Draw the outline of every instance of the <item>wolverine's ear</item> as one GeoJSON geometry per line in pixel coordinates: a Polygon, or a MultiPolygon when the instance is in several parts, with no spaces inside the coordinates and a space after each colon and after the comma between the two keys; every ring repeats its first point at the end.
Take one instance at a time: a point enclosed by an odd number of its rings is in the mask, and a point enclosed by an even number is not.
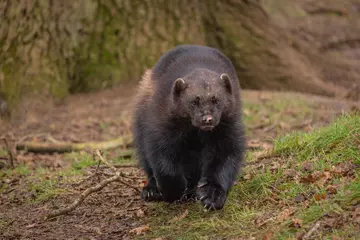
{"type": "Polygon", "coordinates": [[[183,80],[185,79],[179,78],[174,82],[173,88],[173,92],[175,95],[179,95],[187,86],[186,82],[183,80]]]}
{"type": "Polygon", "coordinates": [[[232,93],[232,88],[229,76],[227,74],[223,73],[224,74],[221,74],[220,78],[222,79],[224,83],[226,88],[229,92],[230,93],[232,93]]]}

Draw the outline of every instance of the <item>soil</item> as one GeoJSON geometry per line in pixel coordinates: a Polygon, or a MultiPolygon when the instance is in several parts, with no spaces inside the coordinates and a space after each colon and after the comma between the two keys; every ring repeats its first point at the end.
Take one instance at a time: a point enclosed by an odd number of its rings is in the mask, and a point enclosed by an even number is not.
{"type": "MultiPolygon", "coordinates": [[[[43,220],[45,212],[70,204],[82,190],[99,182],[96,177],[80,185],[64,186],[73,190],[73,194],[60,195],[41,203],[31,202],[32,195],[20,190],[26,184],[27,178],[0,179],[0,190],[4,180],[10,185],[9,189],[0,193],[0,239],[132,239],[134,235],[130,231],[136,229],[141,232],[146,229],[147,204],[140,200],[139,195],[136,191],[119,183],[112,183],[99,192],[89,196],[74,212],[49,220],[43,220]]],[[[113,139],[129,132],[129,105],[135,89],[127,86],[89,94],[81,94],[70,96],[60,103],[56,103],[45,100],[30,101],[24,104],[21,110],[9,120],[0,120],[0,135],[6,138],[11,147],[20,139],[36,137],[41,140],[46,133],[58,140],[70,142],[100,141],[113,139]]],[[[286,29],[304,41],[313,44],[314,48],[331,58],[337,55],[348,69],[343,68],[338,74],[332,75],[333,71],[326,75],[330,81],[346,80],[347,74],[359,74],[358,65],[360,60],[359,47],[358,24],[354,24],[354,19],[359,22],[359,3],[355,0],[345,1],[347,5],[342,5],[337,1],[331,1],[331,5],[324,10],[327,3],[316,7],[313,0],[306,0],[294,3],[268,7],[268,12],[275,11],[278,16],[275,20],[276,24],[286,29]],[[307,12],[305,17],[283,15],[279,13],[289,6],[307,12]],[[328,14],[337,16],[328,19],[328,14]],[[333,39],[335,35],[342,37],[333,39]]],[[[297,119],[296,124],[289,124],[280,120],[275,123],[260,120],[248,125],[249,136],[249,148],[270,148],[274,137],[295,130],[309,131],[314,128],[327,124],[337,115],[360,107],[354,103],[349,101],[296,93],[284,93],[265,91],[255,91],[245,90],[242,96],[247,103],[258,105],[260,109],[274,98],[286,101],[301,99],[310,104],[313,111],[311,118],[297,119]]],[[[69,163],[62,154],[31,154],[23,152],[16,152],[17,164],[26,163],[34,170],[40,166],[48,168],[55,172],[66,167],[69,163]]],[[[144,176],[137,167],[123,168],[122,171],[132,177],[133,185],[140,184],[144,176]]],[[[300,107],[281,112],[281,117],[292,116],[304,110],[300,107]]],[[[359,93],[357,83],[348,83],[349,95],[359,93]]],[[[0,157],[0,172],[9,166],[7,157],[0,157]]],[[[110,153],[116,157],[118,149],[110,153]]],[[[96,170],[89,168],[89,175],[96,170]]],[[[270,4],[276,1],[261,1],[270,4]]],[[[4,143],[0,142],[0,147],[5,148],[4,143]]],[[[100,175],[101,180],[106,175],[100,175]]]]}
{"type": "MultiPolygon", "coordinates": [[[[112,183],[99,192],[88,197],[75,211],[51,220],[44,220],[44,214],[53,209],[70,204],[79,193],[87,187],[98,183],[99,179],[95,177],[78,186],[63,186],[73,190],[73,194],[60,195],[48,201],[38,203],[30,202],[32,195],[21,190],[21,186],[26,183],[26,178],[6,179],[11,187],[0,194],[0,239],[131,239],[134,234],[129,232],[137,227],[140,232],[146,228],[147,204],[140,200],[139,195],[136,191],[119,183],[112,183]]],[[[7,137],[11,144],[26,136],[36,136],[36,134],[45,133],[49,134],[56,139],[71,142],[95,141],[108,140],[119,136],[129,131],[129,121],[123,116],[128,116],[131,97],[135,90],[129,87],[125,88],[118,88],[90,94],[80,94],[68,97],[62,104],[49,103],[38,105],[27,105],[27,111],[21,120],[9,122],[1,119],[0,135],[7,137]]],[[[357,107],[354,103],[304,94],[249,91],[244,91],[242,96],[246,103],[262,106],[274,99],[302,99],[307,101],[314,110],[314,116],[312,122],[307,122],[303,119],[298,120],[304,124],[275,128],[256,123],[247,129],[252,133],[249,142],[249,147],[267,146],[271,143],[270,139],[276,135],[288,132],[293,129],[309,131],[312,127],[317,127],[328,123],[336,116],[357,107]]],[[[49,168],[56,172],[67,165],[63,155],[59,154],[48,155],[30,154],[18,151],[17,155],[18,163],[24,162],[35,168],[40,166],[49,168]]],[[[139,185],[143,178],[142,172],[135,167],[121,169],[132,178],[132,184],[139,185]]],[[[284,116],[293,114],[303,109],[299,108],[284,112],[284,116]]],[[[2,168],[7,167],[7,162],[3,159],[2,168]]],[[[89,173],[94,172],[94,168],[89,168],[89,173]]],[[[101,180],[106,176],[100,175],[101,180]]]]}

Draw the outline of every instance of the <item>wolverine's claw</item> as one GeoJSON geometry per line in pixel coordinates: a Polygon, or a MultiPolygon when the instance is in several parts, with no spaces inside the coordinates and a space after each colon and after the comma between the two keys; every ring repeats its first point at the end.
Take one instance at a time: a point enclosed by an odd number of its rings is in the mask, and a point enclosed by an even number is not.
{"type": "Polygon", "coordinates": [[[196,187],[201,188],[205,186],[209,184],[206,182],[202,182],[204,183],[201,183],[196,187]]]}

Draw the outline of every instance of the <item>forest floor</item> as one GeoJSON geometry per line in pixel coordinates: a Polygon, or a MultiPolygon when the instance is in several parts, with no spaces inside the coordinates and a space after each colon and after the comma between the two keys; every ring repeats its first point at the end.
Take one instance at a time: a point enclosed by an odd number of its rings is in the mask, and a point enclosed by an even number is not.
{"type": "MultiPolygon", "coordinates": [[[[248,140],[247,164],[241,173],[225,207],[222,211],[205,213],[198,203],[190,203],[179,205],[159,203],[146,203],[141,200],[137,191],[118,182],[113,182],[100,191],[88,196],[80,206],[68,214],[45,220],[44,216],[51,211],[68,206],[87,188],[95,185],[111,175],[111,170],[101,165],[96,176],[97,162],[90,153],[86,151],[63,154],[38,154],[16,151],[16,169],[10,169],[6,145],[0,145],[0,239],[132,239],[136,238],[151,239],[253,239],[317,239],[331,237],[335,239],[355,239],[360,225],[360,183],[359,172],[360,158],[359,115],[354,112],[360,108],[353,103],[340,100],[289,92],[244,91],[242,95],[244,104],[243,110],[248,140]],[[285,138],[278,138],[294,131],[302,132],[307,135],[296,134],[285,138]],[[339,116],[353,111],[352,117],[343,117],[332,123],[339,116]]],[[[42,102],[29,104],[21,117],[11,124],[0,119],[0,135],[6,137],[11,148],[14,142],[25,138],[40,141],[47,135],[57,140],[76,143],[81,142],[110,140],[129,133],[129,106],[134,90],[118,88],[97,93],[70,96],[61,104],[42,102]]],[[[119,169],[131,185],[141,189],[144,179],[142,171],[136,167],[135,160],[122,158],[122,148],[104,152],[106,157],[113,164],[120,165],[119,169]]]]}

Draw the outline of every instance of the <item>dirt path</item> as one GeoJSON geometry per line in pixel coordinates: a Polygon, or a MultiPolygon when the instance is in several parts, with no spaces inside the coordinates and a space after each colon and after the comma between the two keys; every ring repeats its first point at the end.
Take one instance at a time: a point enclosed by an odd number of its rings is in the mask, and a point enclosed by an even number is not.
{"type": "MultiPolygon", "coordinates": [[[[84,189],[99,182],[105,175],[92,178],[81,184],[75,184],[85,177],[81,174],[76,181],[68,182],[67,178],[75,179],[73,175],[65,175],[61,171],[72,164],[72,160],[66,155],[38,155],[18,152],[18,164],[24,163],[31,167],[26,174],[5,170],[6,160],[4,152],[0,166],[5,174],[0,175],[0,239],[132,239],[132,234],[128,231],[146,225],[147,205],[139,199],[139,193],[119,183],[112,183],[100,192],[88,197],[84,203],[72,213],[52,220],[42,221],[43,215],[51,209],[69,204],[84,189]],[[38,193],[46,192],[43,188],[56,186],[57,192],[43,201],[33,201],[38,193]],[[37,171],[44,168],[48,170],[44,173],[37,171]],[[38,176],[44,181],[39,184],[38,176]]],[[[68,97],[63,104],[40,103],[27,106],[27,112],[14,124],[0,122],[0,134],[15,141],[25,136],[46,133],[59,140],[75,142],[109,140],[117,137],[129,131],[128,114],[122,115],[127,108],[134,90],[117,88],[94,94],[84,94],[68,97]]],[[[301,94],[246,91],[243,94],[244,104],[244,119],[249,133],[249,144],[251,148],[267,148],[271,146],[274,137],[295,130],[308,130],[328,123],[336,116],[353,108],[352,104],[348,102],[301,94]]],[[[130,177],[132,185],[141,185],[143,176],[140,170],[136,168],[125,168],[121,170],[130,177]]],[[[84,168],[85,175],[89,175],[94,172],[95,167],[84,168]]],[[[109,155],[116,157],[117,151],[113,151],[109,155]]]]}

